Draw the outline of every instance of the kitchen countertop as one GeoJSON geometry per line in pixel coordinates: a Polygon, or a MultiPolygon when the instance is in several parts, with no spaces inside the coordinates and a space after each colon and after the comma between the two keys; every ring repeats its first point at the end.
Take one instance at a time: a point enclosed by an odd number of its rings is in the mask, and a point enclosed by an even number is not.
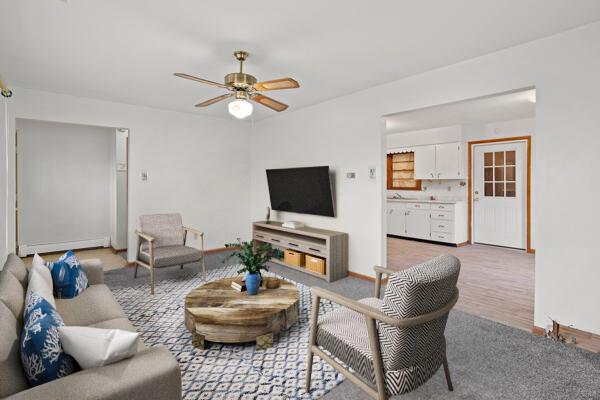
{"type": "Polygon", "coordinates": [[[464,200],[440,200],[418,199],[405,199],[387,198],[388,203],[389,202],[411,203],[420,203],[441,204],[455,204],[460,202],[464,202],[464,200]]]}

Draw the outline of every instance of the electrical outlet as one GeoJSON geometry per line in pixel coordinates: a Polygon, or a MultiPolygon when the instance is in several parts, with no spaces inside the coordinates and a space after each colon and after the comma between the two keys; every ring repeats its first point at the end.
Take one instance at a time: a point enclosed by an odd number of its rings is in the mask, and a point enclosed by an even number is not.
{"type": "Polygon", "coordinates": [[[356,178],[356,174],[353,172],[347,172],[346,174],[346,178],[349,179],[354,179],[356,178]]]}

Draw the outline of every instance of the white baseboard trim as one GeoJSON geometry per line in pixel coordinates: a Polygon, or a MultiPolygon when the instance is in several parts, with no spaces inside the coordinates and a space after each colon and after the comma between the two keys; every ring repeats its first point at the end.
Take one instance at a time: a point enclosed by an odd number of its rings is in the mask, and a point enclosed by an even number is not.
{"type": "Polygon", "coordinates": [[[102,238],[94,239],[59,243],[43,244],[19,245],[18,252],[18,257],[25,257],[31,254],[38,253],[47,253],[85,248],[102,247],[110,247],[110,237],[104,237],[102,238]]]}

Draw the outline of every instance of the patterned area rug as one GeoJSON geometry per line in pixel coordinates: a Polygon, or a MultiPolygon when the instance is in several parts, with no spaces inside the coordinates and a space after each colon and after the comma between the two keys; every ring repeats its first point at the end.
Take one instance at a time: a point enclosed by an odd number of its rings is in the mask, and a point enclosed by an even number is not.
{"type": "MultiPolygon", "coordinates": [[[[311,390],[307,393],[304,388],[306,375],[306,351],[309,335],[311,302],[310,287],[294,282],[300,290],[300,315],[297,323],[286,332],[276,337],[272,349],[256,350],[254,343],[236,345],[211,343],[206,351],[193,348],[191,334],[184,325],[184,299],[188,292],[206,282],[237,275],[238,266],[228,266],[215,270],[209,271],[205,277],[200,274],[192,275],[185,279],[162,280],[156,284],[156,294],[150,297],[148,284],[113,289],[113,293],[140,334],[142,340],[149,346],[164,344],[178,360],[181,369],[183,399],[244,399],[318,399],[342,382],[343,376],[316,356],[314,360],[311,390]]],[[[327,301],[321,301],[320,314],[327,313],[337,306],[327,301]]]]}

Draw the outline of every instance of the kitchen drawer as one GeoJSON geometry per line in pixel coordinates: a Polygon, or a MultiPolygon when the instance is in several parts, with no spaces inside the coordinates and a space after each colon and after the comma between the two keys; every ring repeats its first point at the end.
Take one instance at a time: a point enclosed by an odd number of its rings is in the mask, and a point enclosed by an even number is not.
{"type": "Polygon", "coordinates": [[[442,211],[432,210],[431,213],[431,219],[434,220],[447,220],[452,221],[454,218],[454,213],[451,211],[442,211]]]}
{"type": "Polygon", "coordinates": [[[420,210],[429,210],[430,208],[430,204],[428,203],[406,203],[406,207],[409,209],[420,210]]]}
{"type": "Polygon", "coordinates": [[[438,241],[447,242],[451,243],[454,242],[454,235],[451,233],[436,232],[432,232],[431,235],[431,240],[438,241]]]}
{"type": "Polygon", "coordinates": [[[434,233],[453,233],[453,230],[454,226],[453,222],[440,220],[432,220],[431,223],[431,227],[432,237],[434,233]]]}
{"type": "Polygon", "coordinates": [[[454,204],[443,204],[433,203],[435,204],[431,204],[431,210],[436,210],[453,211],[454,209],[454,204]]]}

